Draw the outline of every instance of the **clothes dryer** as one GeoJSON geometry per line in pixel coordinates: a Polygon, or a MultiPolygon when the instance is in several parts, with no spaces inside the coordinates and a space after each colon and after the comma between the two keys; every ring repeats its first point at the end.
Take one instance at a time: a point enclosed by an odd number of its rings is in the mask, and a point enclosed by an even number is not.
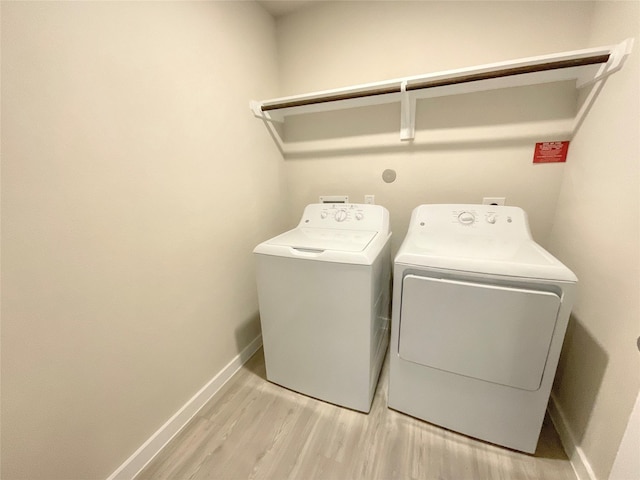
{"type": "Polygon", "coordinates": [[[284,387],[315,398],[363,412],[369,412],[388,343],[389,333],[391,270],[389,219],[388,211],[380,205],[344,204],[312,204],[307,206],[297,227],[257,246],[254,251],[257,258],[257,283],[267,379],[284,387]]]}
{"type": "Polygon", "coordinates": [[[464,434],[531,454],[535,451],[554,377],[572,304],[577,278],[572,272],[532,239],[525,212],[518,207],[475,205],[421,205],[413,211],[407,235],[395,259],[388,406],[396,410],[464,434]]]}

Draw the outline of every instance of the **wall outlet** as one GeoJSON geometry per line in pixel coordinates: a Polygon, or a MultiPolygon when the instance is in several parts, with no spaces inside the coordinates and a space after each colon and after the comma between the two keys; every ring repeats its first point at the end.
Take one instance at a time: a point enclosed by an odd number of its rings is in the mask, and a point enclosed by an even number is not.
{"type": "Polygon", "coordinates": [[[364,195],[364,203],[367,204],[374,204],[375,202],[375,196],[373,195],[364,195]]]}
{"type": "Polygon", "coordinates": [[[504,197],[484,197],[482,203],[484,205],[495,205],[504,206],[506,198],[504,197]]]}

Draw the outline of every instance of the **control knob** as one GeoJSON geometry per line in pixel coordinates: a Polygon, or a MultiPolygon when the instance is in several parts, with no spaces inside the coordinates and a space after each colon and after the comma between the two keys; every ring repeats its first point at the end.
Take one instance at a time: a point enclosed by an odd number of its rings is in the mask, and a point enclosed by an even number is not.
{"type": "Polygon", "coordinates": [[[495,214],[490,214],[486,217],[486,221],[490,224],[495,224],[496,222],[496,218],[495,214]]]}
{"type": "Polygon", "coordinates": [[[355,216],[356,220],[358,220],[358,221],[363,219],[364,217],[363,213],[361,212],[357,212],[355,216]]]}
{"type": "Polygon", "coordinates": [[[474,214],[470,212],[464,211],[458,215],[458,220],[461,224],[466,225],[470,225],[474,223],[475,222],[475,218],[474,214]]]}
{"type": "Polygon", "coordinates": [[[341,209],[336,212],[334,217],[337,222],[342,222],[346,220],[347,218],[347,213],[345,210],[341,209]]]}

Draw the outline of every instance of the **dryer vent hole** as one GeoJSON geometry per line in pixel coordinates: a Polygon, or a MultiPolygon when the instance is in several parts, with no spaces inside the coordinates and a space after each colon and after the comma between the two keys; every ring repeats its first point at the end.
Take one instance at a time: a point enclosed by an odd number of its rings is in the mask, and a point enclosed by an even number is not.
{"type": "Polygon", "coordinates": [[[396,177],[396,171],[391,169],[387,169],[383,171],[382,176],[383,181],[387,183],[391,183],[395,181],[396,177]]]}

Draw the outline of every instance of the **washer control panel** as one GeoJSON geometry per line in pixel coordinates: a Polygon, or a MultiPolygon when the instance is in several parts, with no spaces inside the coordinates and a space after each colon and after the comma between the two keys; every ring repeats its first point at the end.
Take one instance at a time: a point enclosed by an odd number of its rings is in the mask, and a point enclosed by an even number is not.
{"type": "Polygon", "coordinates": [[[384,229],[385,225],[388,229],[388,211],[383,207],[379,205],[363,204],[312,204],[307,206],[300,224],[306,227],[331,228],[365,230],[377,230],[384,229]]]}
{"type": "Polygon", "coordinates": [[[366,215],[360,205],[354,204],[335,204],[331,205],[327,205],[320,210],[320,219],[332,219],[336,222],[340,223],[347,222],[360,222],[365,219],[366,215]]]}

